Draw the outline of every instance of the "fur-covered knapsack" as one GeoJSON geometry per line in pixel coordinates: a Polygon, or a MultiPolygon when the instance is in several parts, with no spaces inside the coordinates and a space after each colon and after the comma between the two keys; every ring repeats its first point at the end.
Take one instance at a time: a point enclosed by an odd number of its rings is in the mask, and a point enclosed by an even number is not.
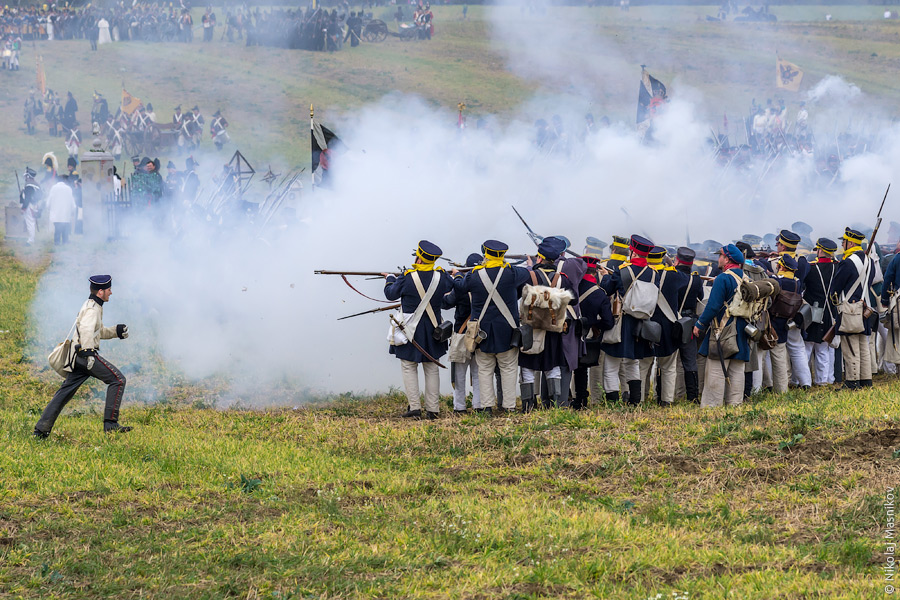
{"type": "Polygon", "coordinates": [[[566,310],[570,302],[575,299],[571,292],[560,287],[562,274],[558,271],[551,280],[545,273],[540,272],[545,283],[541,285],[538,281],[537,271],[531,271],[531,283],[524,286],[519,310],[521,323],[525,325],[530,325],[533,329],[561,333],[565,330],[566,310]]]}

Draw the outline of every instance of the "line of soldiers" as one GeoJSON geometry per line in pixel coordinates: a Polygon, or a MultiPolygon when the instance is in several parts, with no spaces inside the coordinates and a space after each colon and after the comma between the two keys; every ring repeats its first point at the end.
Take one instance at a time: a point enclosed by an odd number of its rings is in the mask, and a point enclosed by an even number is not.
{"type": "Polygon", "coordinates": [[[400,314],[391,317],[390,352],[400,360],[408,405],[403,417],[435,419],[439,413],[439,360],[449,352],[455,412],[467,412],[466,375],[472,380],[472,408],[479,412],[530,410],[540,407],[584,408],[601,393],[608,404],[624,401],[635,407],[648,401],[653,390],[658,406],[669,407],[681,396],[704,407],[740,404],[753,393],[842,383],[849,391],[870,386],[880,365],[893,374],[900,359],[900,264],[894,255],[883,275],[880,261],[865,252],[866,234],[847,226],[839,243],[820,237],[809,254],[798,253],[801,235],[784,229],[776,236],[774,252],[757,252],[747,241],[719,245],[712,254],[685,246],[669,250],[642,236],[614,237],[610,256],[603,258],[604,242],[589,237],[583,255],[575,255],[564,236],[543,237],[536,255],[514,264],[506,260],[507,244],[489,239],[466,260],[467,269],[447,272],[437,265],[443,251],[430,241],[420,241],[412,268],[399,275],[385,273],[385,298],[400,302],[400,314]],[[420,398],[419,365],[424,373],[424,412],[420,398]],[[454,309],[454,321],[444,321],[440,311],[454,309]]]}

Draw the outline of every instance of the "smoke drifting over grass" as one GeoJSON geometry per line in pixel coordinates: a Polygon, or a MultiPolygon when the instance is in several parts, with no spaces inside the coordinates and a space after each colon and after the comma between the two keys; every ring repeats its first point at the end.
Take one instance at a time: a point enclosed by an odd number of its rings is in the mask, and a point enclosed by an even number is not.
{"type": "MultiPolygon", "coordinates": [[[[577,63],[565,70],[553,55],[536,64],[539,76],[567,75],[578,93],[554,96],[553,108],[566,125],[566,137],[549,156],[533,146],[533,118],[551,119],[544,93],[522,108],[522,118],[490,130],[454,130],[455,114],[431,107],[415,97],[392,97],[347,116],[334,127],[352,151],[335,158],[335,188],[310,194],[308,188],[297,206],[299,224],[288,230],[272,228],[261,237],[240,228],[222,235],[203,221],[190,226],[178,241],[153,229],[148,219],[125,240],[107,244],[84,242],[74,250],[58,253],[32,305],[33,357],[39,363],[65,332],[87,292],[88,274],[112,273],[114,297],[104,310],[106,324],[128,323],[130,340],[104,342],[104,353],[135,376],[144,398],[159,398],[180,381],[212,380],[218,387],[221,404],[293,404],[312,396],[353,391],[383,391],[400,381],[397,361],[388,355],[386,314],[373,315],[337,322],[337,317],[376,307],[334,278],[313,275],[313,269],[392,271],[409,264],[418,239],[429,239],[442,247],[446,256],[461,262],[488,237],[508,242],[512,253],[532,252],[533,246],[509,206],[514,204],[539,234],[568,236],[578,251],[589,234],[608,241],[611,236],[644,233],[660,244],[680,245],[712,238],[726,243],[746,233],[763,235],[802,219],[814,226],[814,235],[836,235],[846,224],[873,216],[886,183],[897,178],[900,161],[900,133],[895,128],[883,135],[877,151],[848,160],[832,185],[816,176],[810,156],[787,156],[767,172],[762,160],[745,170],[716,163],[710,146],[710,124],[697,117],[698,93],[683,93],[669,82],[672,100],[655,124],[655,143],[645,145],[630,126],[604,128],[582,140],[584,101],[593,85],[628,85],[637,94],[637,67],[627,75],[577,63]]],[[[816,88],[817,111],[859,98],[858,87],[831,78],[816,88]]],[[[381,298],[382,282],[358,280],[353,284],[372,297],[381,298]]],[[[225,157],[198,157],[204,168],[219,167],[225,157]]],[[[533,60],[530,52],[513,60],[513,67],[525,69],[533,60]]]]}

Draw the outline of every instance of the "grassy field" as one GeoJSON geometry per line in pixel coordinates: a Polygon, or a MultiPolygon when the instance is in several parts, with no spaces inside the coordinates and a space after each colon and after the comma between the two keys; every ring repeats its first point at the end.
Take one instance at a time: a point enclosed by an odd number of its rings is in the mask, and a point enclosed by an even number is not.
{"type": "Polygon", "coordinates": [[[31,430],[56,381],[36,378],[23,356],[25,311],[41,268],[27,269],[4,249],[0,268],[0,426],[0,597],[11,598],[585,598],[654,598],[680,592],[691,598],[874,598],[883,595],[885,498],[900,476],[900,432],[895,401],[900,385],[893,379],[861,394],[827,391],[758,398],[737,409],[595,407],[586,412],[551,411],[509,418],[447,417],[433,423],[407,422],[395,417],[405,402],[397,393],[368,399],[336,398],[332,403],[300,410],[222,411],[192,407],[190,399],[168,398],[150,407],[125,406],[122,421],[137,426],[132,434],[111,438],[101,433],[102,389],[95,384],[80,393],[47,442],[31,439],[31,430]]]}
{"type": "MultiPolygon", "coordinates": [[[[399,598],[509,599],[542,598],[737,598],[744,599],[879,598],[884,596],[886,497],[900,482],[900,426],[895,408],[900,382],[883,378],[870,390],[854,394],[832,390],[759,397],[737,409],[595,407],[583,413],[553,411],[496,419],[471,416],[410,423],[397,418],[406,401],[396,392],[371,398],[340,397],[298,410],[219,411],[206,408],[202,388],[182,385],[154,405],[125,404],[121,421],[137,428],[129,435],[110,438],[101,432],[102,387],[93,382],[81,390],[47,441],[35,441],[29,434],[59,380],[26,358],[26,318],[39,278],[52,259],[40,248],[13,250],[0,242],[0,539],[0,598],[186,598],[202,599],[399,598]]],[[[456,8],[438,8],[438,35],[431,44],[388,42],[329,55],[227,45],[117,45],[90,56],[86,42],[27,45],[21,72],[0,74],[0,187],[14,185],[11,170],[51,149],[64,156],[61,142],[21,134],[21,104],[33,79],[33,51],[44,54],[50,87],[73,90],[86,117],[94,88],[115,99],[123,81],[131,93],[151,101],[164,119],[176,103],[201,105],[208,116],[220,105],[233,125],[233,136],[254,164],[273,159],[306,160],[308,104],[315,102],[327,119],[372,103],[392,90],[418,94],[453,117],[457,101],[466,100],[472,113],[515,117],[534,93],[573,93],[567,82],[525,77],[508,66],[506,48],[488,40],[492,27],[480,7],[470,7],[467,23],[456,8]]],[[[774,51],[791,48],[784,56],[806,68],[811,83],[828,73],[843,74],[870,95],[872,107],[891,105],[900,64],[900,23],[881,21],[882,7],[777,7],[778,25],[727,25],[698,21],[714,8],[551,9],[567,20],[619,47],[610,69],[633,68],[645,61],[666,81],[703,91],[709,115],[744,111],[750,99],[771,96],[774,51]]],[[[596,100],[609,115],[627,120],[633,114],[635,80],[599,82],[596,100]]],[[[529,19],[510,9],[504,16],[523,28],[529,19]]]]}

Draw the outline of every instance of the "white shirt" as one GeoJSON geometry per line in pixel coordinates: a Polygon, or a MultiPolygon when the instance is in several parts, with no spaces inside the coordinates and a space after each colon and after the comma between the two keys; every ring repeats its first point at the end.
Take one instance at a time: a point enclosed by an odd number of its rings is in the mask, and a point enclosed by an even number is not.
{"type": "Polygon", "coordinates": [[[62,223],[74,221],[76,213],[76,206],[73,192],[69,185],[63,182],[58,182],[51,187],[48,197],[49,219],[51,223],[62,223]]]}

